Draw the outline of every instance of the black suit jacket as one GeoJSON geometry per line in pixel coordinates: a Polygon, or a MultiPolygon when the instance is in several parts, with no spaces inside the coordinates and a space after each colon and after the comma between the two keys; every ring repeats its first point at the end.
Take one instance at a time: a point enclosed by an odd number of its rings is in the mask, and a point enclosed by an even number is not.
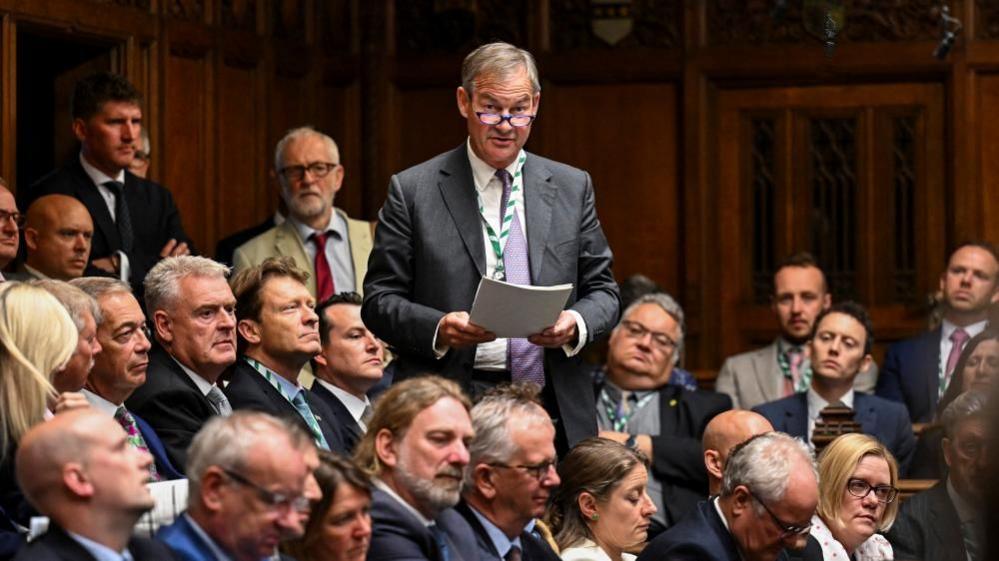
{"type": "MultiPolygon", "coordinates": [[[[160,259],[159,253],[170,239],[186,242],[195,253],[193,245],[183,228],[180,215],[170,191],[158,184],[139,177],[126,170],[124,191],[134,235],[133,250],[128,256],[131,269],[131,280],[137,294],[141,294],[141,284],[150,268],[160,259]]],[[[43,195],[60,194],[71,196],[81,201],[89,211],[94,223],[94,233],[89,261],[110,256],[122,248],[122,242],[116,225],[97,187],[83,169],[78,157],[74,157],[69,163],[45,176],[28,189],[24,209],[32,201],[43,195]]],[[[85,275],[107,276],[102,270],[88,266],[85,275]]]]}
{"type": "MultiPolygon", "coordinates": [[[[439,320],[448,312],[469,310],[486,267],[484,237],[466,144],[391,177],[386,203],[381,209],[364,288],[362,315],[365,325],[394,348],[397,354],[396,381],[433,371],[470,387],[476,348],[452,349],[438,360],[433,353],[433,340],[439,320]]],[[[611,271],[612,255],[596,214],[593,185],[587,172],[528,153],[524,168],[524,210],[532,285],[543,286],[570,283],[574,286],[565,307],[579,313],[586,323],[589,340],[600,337],[615,325],[619,312],[619,293],[611,271]]],[[[579,356],[568,358],[560,348],[545,351],[547,389],[552,389],[559,423],[569,446],[596,433],[593,396],[579,356]]]]}
{"type": "MultiPolygon", "coordinates": [[[[229,379],[231,380],[224,391],[233,409],[247,409],[261,411],[279,417],[287,418],[299,423],[306,432],[311,435],[311,430],[293,405],[278,392],[263,376],[241,357],[231,369],[229,379]]],[[[341,428],[334,424],[334,415],[323,403],[310,393],[306,392],[307,401],[331,450],[344,455],[349,454],[341,428]]]]}
{"type": "MultiPolygon", "coordinates": [[[[462,515],[474,532],[481,561],[504,561],[500,556],[486,530],[473,512],[471,507],[462,500],[454,509],[462,515]]],[[[526,531],[520,534],[521,546],[522,561],[559,561],[559,557],[545,541],[526,531]]]]}
{"type": "MultiPolygon", "coordinates": [[[[667,384],[659,388],[659,402],[660,434],[652,438],[652,471],[663,485],[663,502],[666,507],[665,517],[669,526],[674,525],[708,495],[708,477],[704,465],[701,439],[707,423],[718,414],[732,408],[731,398],[724,394],[707,391],[688,391],[679,386],[667,384]]],[[[605,377],[598,368],[594,373],[595,387],[598,398],[605,377]]]]}
{"type": "MultiPolygon", "coordinates": [[[[13,560],[17,561],[97,561],[88,551],[54,523],[50,523],[48,531],[42,536],[24,547],[13,560]]],[[[145,538],[132,538],[128,544],[128,550],[136,561],[175,561],[176,559],[171,550],[163,543],[145,538]]]]}
{"type": "Polygon", "coordinates": [[[233,265],[233,259],[235,250],[242,245],[259,235],[273,228],[276,224],[273,215],[261,223],[246,229],[237,232],[219,241],[216,247],[215,256],[215,260],[230,267],[233,265]]]}
{"type": "Polygon", "coordinates": [[[357,442],[363,437],[364,433],[340,399],[320,383],[314,382],[310,391],[313,396],[318,400],[324,403],[332,413],[331,422],[339,428],[344,440],[345,445],[348,453],[352,452],[356,446],[357,442]]]}
{"type": "MultiPolygon", "coordinates": [[[[367,561],[442,561],[440,551],[430,530],[398,501],[380,489],[374,488],[372,495],[371,513],[372,523],[372,532],[367,561]]],[[[446,509],[433,520],[437,526],[444,530],[447,536],[450,561],[479,561],[478,550],[471,529],[462,516],[453,509],[446,509]]]]}
{"type": "Polygon", "coordinates": [[[899,561],[963,561],[967,559],[958,515],[946,490],[946,478],[931,488],[912,497],[902,504],[898,517],[886,536],[890,541],[895,554],[895,559],[899,561]]]}
{"type": "Polygon", "coordinates": [[[187,449],[196,433],[209,419],[217,414],[216,410],[174,359],[163,349],[157,345],[150,352],[146,381],[125,401],[128,409],[138,414],[151,425],[163,443],[172,464],[182,470],[186,464],[187,449]]]}
{"type": "Polygon", "coordinates": [[[879,376],[875,393],[881,397],[906,404],[912,422],[931,422],[933,418],[939,394],[939,373],[941,328],[901,341],[890,346],[886,354],[884,365],[879,376]]]}

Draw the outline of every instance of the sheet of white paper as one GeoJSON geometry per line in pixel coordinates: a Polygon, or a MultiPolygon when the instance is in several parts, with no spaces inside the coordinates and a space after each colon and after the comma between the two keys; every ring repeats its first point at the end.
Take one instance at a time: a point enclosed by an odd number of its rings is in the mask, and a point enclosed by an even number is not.
{"type": "Polygon", "coordinates": [[[188,479],[183,479],[149,483],[147,487],[156,502],[154,508],[143,515],[137,523],[133,531],[134,535],[145,537],[152,537],[160,527],[171,524],[187,507],[188,497],[188,479]]]}
{"type": "Polygon", "coordinates": [[[537,333],[554,324],[563,308],[573,288],[572,284],[549,286],[538,286],[518,285],[483,277],[479,284],[470,314],[470,321],[494,333],[501,338],[513,337],[522,338],[537,333]]]}

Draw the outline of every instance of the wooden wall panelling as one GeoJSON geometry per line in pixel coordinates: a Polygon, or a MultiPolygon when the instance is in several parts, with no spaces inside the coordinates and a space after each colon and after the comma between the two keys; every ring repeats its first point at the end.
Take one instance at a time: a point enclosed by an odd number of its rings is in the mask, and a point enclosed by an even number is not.
{"type": "MultiPolygon", "coordinates": [[[[980,147],[979,161],[980,185],[984,195],[981,200],[981,213],[984,218],[980,236],[984,237],[994,243],[999,243],[999,169],[999,130],[992,126],[979,126],[977,130],[977,142],[980,147]]],[[[999,122],[999,73],[988,72],[977,74],[975,81],[976,90],[974,94],[976,101],[974,110],[978,123],[992,123],[999,122]]]]}
{"type": "MultiPolygon", "coordinates": [[[[0,139],[11,139],[16,138],[16,124],[17,120],[16,109],[16,28],[11,14],[3,14],[0,18],[0,76],[2,80],[0,84],[0,139]]],[[[16,174],[16,147],[14,142],[5,141],[0,144],[0,175],[5,178],[16,192],[17,179],[16,174]]]]}
{"type": "Polygon", "coordinates": [[[369,219],[374,218],[373,214],[368,214],[364,206],[364,193],[362,160],[363,154],[359,105],[361,101],[360,88],[357,82],[348,76],[343,76],[345,82],[321,80],[317,85],[318,103],[315,116],[315,125],[334,138],[339,145],[340,153],[340,163],[344,166],[345,176],[342,187],[336,198],[336,205],[353,217],[369,219]]]}

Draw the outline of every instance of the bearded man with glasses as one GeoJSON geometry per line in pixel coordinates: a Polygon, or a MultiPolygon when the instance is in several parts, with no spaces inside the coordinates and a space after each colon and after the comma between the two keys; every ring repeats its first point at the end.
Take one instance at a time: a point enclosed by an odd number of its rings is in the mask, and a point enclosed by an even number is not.
{"type": "Polygon", "coordinates": [[[371,223],[350,218],[341,210],[334,207],[335,196],[342,186],[345,172],[336,143],[332,138],[310,127],[300,127],[290,131],[277,143],[272,177],[280,189],[280,194],[288,212],[286,220],[238,247],[233,254],[234,272],[238,272],[259,264],[269,257],[291,256],[297,267],[310,273],[306,286],[318,303],[340,292],[361,292],[369,254],[372,246],[371,223]]]}
{"type": "Polygon", "coordinates": [[[707,391],[689,391],[671,380],[684,346],[684,311],[673,298],[664,293],[653,293],[638,298],[625,310],[621,321],[610,335],[606,366],[594,372],[596,396],[596,415],[601,436],[639,449],[652,460],[647,491],[658,509],[653,515],[650,533],[653,537],[666,528],[675,524],[708,494],[708,476],[702,457],[701,440],[705,427],[714,416],[731,408],[731,399],[723,394],[707,391]]]}

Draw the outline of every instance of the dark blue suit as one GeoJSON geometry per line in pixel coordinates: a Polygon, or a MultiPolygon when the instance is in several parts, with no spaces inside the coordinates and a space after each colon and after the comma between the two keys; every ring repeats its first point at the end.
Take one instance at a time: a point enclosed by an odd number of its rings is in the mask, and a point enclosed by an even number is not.
{"type": "MultiPolygon", "coordinates": [[[[195,531],[186,516],[181,515],[171,525],[163,527],[157,532],[156,539],[166,544],[180,561],[218,561],[207,544],[195,531]]],[[[281,554],[280,559],[287,561],[295,561],[291,558],[281,554]]]]}
{"type": "MultiPolygon", "coordinates": [[[[372,494],[371,514],[372,520],[372,532],[367,561],[444,561],[431,530],[395,499],[376,487],[372,494]]],[[[447,534],[448,557],[447,561],[479,561],[479,555],[473,531],[461,515],[453,509],[446,509],[433,521],[447,534]]]]}
{"type": "Polygon", "coordinates": [[[678,523],[652,540],[641,553],[636,561],[688,560],[695,561],[739,561],[740,557],[736,542],[724,525],[711,501],[701,501],[696,508],[678,523]]]}
{"type": "MultiPolygon", "coordinates": [[[[94,557],[81,545],[55,523],[51,523],[46,533],[22,549],[14,559],[16,561],[96,561],[94,557]]],[[[127,546],[130,553],[135,561],[174,561],[177,559],[166,546],[153,540],[142,538],[132,538],[127,546]]]]}
{"type": "Polygon", "coordinates": [[[325,404],[333,415],[332,424],[339,427],[344,443],[346,454],[351,454],[364,434],[361,428],[354,419],[347,408],[338,397],[320,383],[314,382],[310,391],[312,396],[325,404]]]}
{"type": "MultiPolygon", "coordinates": [[[[863,432],[880,440],[895,456],[902,474],[906,473],[915,449],[915,439],[907,412],[902,405],[871,395],[855,392],[854,397],[854,418],[861,426],[863,432]]],[[[776,430],[803,439],[807,438],[808,424],[807,393],[800,393],[782,399],[757,406],[752,410],[767,418],[776,430]]]]}
{"type": "Polygon", "coordinates": [[[877,396],[906,404],[912,422],[930,422],[933,418],[939,395],[939,373],[941,328],[914,337],[897,342],[888,349],[875,392],[877,396]]]}
{"type": "MultiPolygon", "coordinates": [[[[464,517],[475,533],[476,541],[479,550],[481,561],[505,561],[500,556],[487,531],[468,504],[462,501],[454,508],[464,517]]],[[[559,561],[559,557],[544,540],[539,538],[529,532],[525,531],[520,534],[522,561],[559,561]]]]}
{"type": "Polygon", "coordinates": [[[135,420],[139,430],[147,444],[150,454],[153,456],[158,473],[165,479],[170,480],[184,478],[184,475],[175,468],[170,461],[165,448],[163,444],[151,426],[133,412],[132,415],[135,420]]]}

